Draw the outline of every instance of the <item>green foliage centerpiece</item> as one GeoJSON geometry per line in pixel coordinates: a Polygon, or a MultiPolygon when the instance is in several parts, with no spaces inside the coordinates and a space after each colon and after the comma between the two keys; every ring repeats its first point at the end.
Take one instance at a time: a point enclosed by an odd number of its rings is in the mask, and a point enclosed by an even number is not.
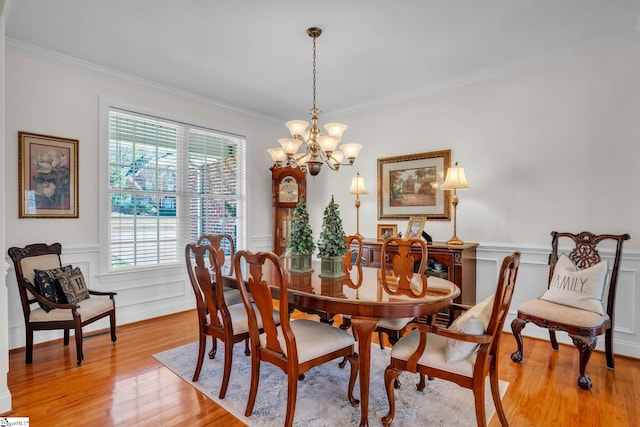
{"type": "Polygon", "coordinates": [[[313,271],[311,264],[311,258],[315,248],[313,240],[312,230],[309,224],[309,215],[305,203],[298,203],[294,210],[289,239],[288,246],[291,250],[291,264],[290,271],[300,273],[313,271]]]}
{"type": "Polygon", "coordinates": [[[339,212],[339,205],[335,204],[333,194],[331,201],[325,209],[323,217],[323,223],[322,230],[318,244],[319,251],[319,255],[321,259],[321,277],[334,278],[344,277],[343,266],[343,258],[347,251],[346,242],[345,240],[346,236],[343,229],[342,222],[339,212]]]}

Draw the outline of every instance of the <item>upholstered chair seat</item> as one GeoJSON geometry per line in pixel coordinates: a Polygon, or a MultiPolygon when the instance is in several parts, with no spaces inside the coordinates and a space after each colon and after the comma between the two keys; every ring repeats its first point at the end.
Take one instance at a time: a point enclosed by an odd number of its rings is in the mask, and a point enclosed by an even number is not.
{"type": "MultiPolygon", "coordinates": [[[[324,323],[306,319],[291,320],[290,325],[296,339],[298,362],[303,363],[309,361],[325,354],[332,353],[350,345],[354,345],[355,341],[352,335],[343,330],[324,323]]],[[[278,329],[278,340],[282,349],[284,354],[288,356],[286,342],[280,326],[278,329]]],[[[266,333],[260,334],[260,342],[262,347],[266,347],[266,333]]]]}
{"type": "Polygon", "coordinates": [[[597,313],[551,302],[539,299],[535,300],[530,300],[523,303],[518,307],[519,312],[525,315],[542,318],[546,319],[553,322],[560,322],[572,325],[578,327],[592,328],[603,324],[610,319],[608,314],[601,315],[597,313]]]}
{"type": "MultiPolygon", "coordinates": [[[[91,298],[81,301],[76,304],[80,307],[77,311],[81,319],[90,319],[113,310],[113,303],[110,299],[104,298],[91,298]]],[[[71,310],[67,309],[57,309],[47,312],[41,308],[38,308],[31,311],[29,318],[30,322],[70,321],[73,321],[73,315],[71,310]]]]}

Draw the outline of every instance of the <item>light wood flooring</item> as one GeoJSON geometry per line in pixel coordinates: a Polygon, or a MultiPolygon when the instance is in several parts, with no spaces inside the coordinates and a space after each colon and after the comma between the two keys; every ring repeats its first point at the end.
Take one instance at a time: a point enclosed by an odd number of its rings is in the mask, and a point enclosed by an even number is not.
{"type": "MultiPolygon", "coordinates": [[[[118,343],[112,347],[107,333],[85,337],[85,361],[77,368],[73,341],[65,348],[60,340],[35,346],[33,365],[24,364],[24,348],[10,351],[8,382],[13,400],[13,413],[4,415],[29,417],[31,427],[50,426],[216,426],[233,427],[245,425],[152,358],[153,354],[197,340],[195,310],[118,327],[118,343]]],[[[516,348],[513,337],[505,333],[501,346],[500,378],[511,383],[502,402],[511,426],[640,426],[640,360],[616,356],[616,371],[607,370],[603,353],[594,353],[587,369],[594,385],[591,391],[580,390],[575,384],[578,370],[578,354],[574,348],[561,345],[560,352],[553,352],[548,342],[525,338],[525,351],[523,364],[513,363],[508,356],[516,348]]],[[[495,416],[490,426],[500,426],[495,416]]],[[[371,425],[380,425],[379,420],[370,420],[371,425]]]]}

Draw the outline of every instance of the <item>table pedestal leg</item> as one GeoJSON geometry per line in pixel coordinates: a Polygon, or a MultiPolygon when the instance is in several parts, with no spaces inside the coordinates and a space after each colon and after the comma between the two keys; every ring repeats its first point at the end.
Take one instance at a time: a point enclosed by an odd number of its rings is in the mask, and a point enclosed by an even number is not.
{"type": "Polygon", "coordinates": [[[378,319],[354,316],[352,316],[351,321],[354,334],[357,338],[359,359],[360,398],[361,416],[360,427],[367,427],[368,423],[370,368],[371,336],[378,323],[378,319]]]}

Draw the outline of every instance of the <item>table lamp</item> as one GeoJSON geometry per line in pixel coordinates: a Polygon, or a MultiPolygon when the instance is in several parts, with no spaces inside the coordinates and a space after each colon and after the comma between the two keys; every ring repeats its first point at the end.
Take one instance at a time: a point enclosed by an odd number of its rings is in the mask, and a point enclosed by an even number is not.
{"type": "Polygon", "coordinates": [[[356,199],[355,203],[357,215],[357,221],[356,236],[363,237],[359,232],[359,212],[360,202],[359,195],[364,195],[369,194],[366,189],[363,177],[360,176],[359,171],[356,176],[352,178],[352,181],[350,189],[350,194],[356,195],[356,199]]]}
{"type": "Polygon", "coordinates": [[[471,188],[466,179],[464,171],[464,168],[458,166],[458,162],[456,162],[454,166],[448,169],[444,183],[441,188],[443,190],[453,190],[452,207],[453,205],[453,237],[446,242],[450,245],[462,245],[464,242],[457,237],[456,232],[457,225],[456,216],[457,207],[459,200],[457,194],[457,190],[462,189],[469,189],[471,188]]]}

